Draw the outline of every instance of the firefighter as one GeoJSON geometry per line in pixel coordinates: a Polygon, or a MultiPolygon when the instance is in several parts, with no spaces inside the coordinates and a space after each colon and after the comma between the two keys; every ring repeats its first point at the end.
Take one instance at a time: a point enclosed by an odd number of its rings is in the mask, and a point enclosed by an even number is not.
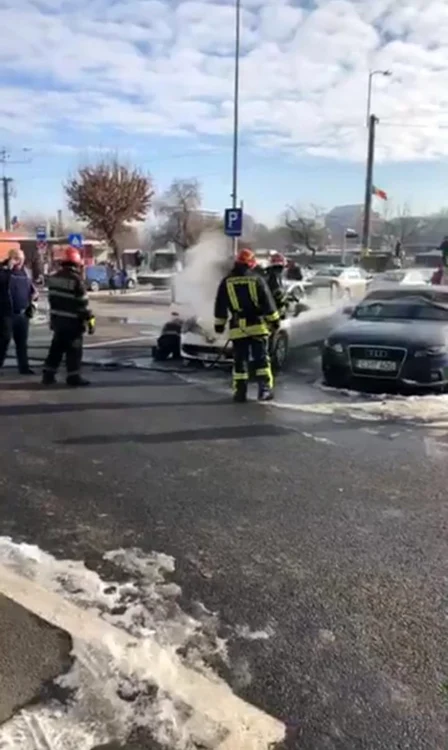
{"type": "Polygon", "coordinates": [[[157,340],[157,344],[153,348],[152,352],[154,360],[159,361],[165,361],[171,357],[176,360],[181,359],[181,335],[184,322],[177,312],[173,312],[171,319],[163,327],[160,335],[157,340]]]}
{"type": "Polygon", "coordinates": [[[258,399],[265,401],[273,399],[273,377],[268,350],[268,341],[271,331],[278,328],[280,324],[280,316],[265,280],[253,270],[257,264],[254,253],[248,249],[241,249],[238,254],[232,270],[220,283],[215,300],[215,333],[219,335],[224,332],[227,322],[229,322],[229,338],[232,342],[234,362],[233,369],[233,393],[235,402],[245,402],[247,398],[247,389],[249,377],[249,360],[252,359],[258,384],[258,399]]]}
{"type": "Polygon", "coordinates": [[[270,258],[269,265],[266,272],[266,280],[280,315],[280,319],[284,319],[286,315],[287,305],[287,295],[283,283],[283,274],[287,264],[286,258],[281,253],[274,253],[270,258]]]}
{"type": "Polygon", "coordinates": [[[48,294],[50,310],[50,326],[53,333],[53,337],[43,371],[43,384],[48,385],[55,383],[55,376],[65,354],[67,375],[66,381],[68,386],[77,387],[89,385],[89,381],[83,378],[80,373],[82,358],[83,334],[87,328],[88,334],[93,334],[95,329],[95,318],[89,307],[88,299],[82,278],[82,260],[79,251],[74,248],[67,248],[64,253],[60,270],[48,278],[48,294]]]}

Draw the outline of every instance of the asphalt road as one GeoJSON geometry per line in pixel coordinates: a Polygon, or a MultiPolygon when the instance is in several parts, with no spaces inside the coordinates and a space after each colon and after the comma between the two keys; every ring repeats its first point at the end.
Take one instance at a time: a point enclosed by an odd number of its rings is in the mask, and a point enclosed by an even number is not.
{"type": "MultiPolygon", "coordinates": [[[[80,559],[95,567],[106,550],[132,546],[173,555],[186,610],[198,601],[218,614],[222,635],[230,640],[230,665],[216,665],[238,694],[297,728],[289,746],[307,750],[441,750],[448,746],[446,683],[448,679],[446,589],[448,577],[446,475],[445,461],[427,455],[424,428],[399,429],[393,420],[373,431],[371,423],[249,404],[243,407],[230,404],[220,375],[201,374],[199,387],[168,374],[125,370],[93,373],[94,386],[87,391],[46,390],[5,373],[0,380],[0,438],[1,534],[36,544],[59,557],[80,559]],[[237,636],[242,628],[270,633],[270,637],[251,640],[237,636]]],[[[309,397],[314,385],[313,368],[293,385],[309,397]]],[[[288,380],[280,388],[292,388],[288,380]]]]}

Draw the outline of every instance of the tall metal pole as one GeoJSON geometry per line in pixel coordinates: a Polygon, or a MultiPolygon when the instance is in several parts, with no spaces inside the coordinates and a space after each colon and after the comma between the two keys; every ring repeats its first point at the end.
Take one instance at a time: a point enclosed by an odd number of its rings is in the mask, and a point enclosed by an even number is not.
{"type": "MultiPolygon", "coordinates": [[[[232,177],[232,191],[231,195],[232,201],[232,208],[237,208],[238,202],[238,157],[239,135],[239,79],[240,57],[240,38],[241,16],[241,0],[235,0],[235,57],[234,80],[234,105],[233,128],[233,154],[232,177]]],[[[236,255],[238,246],[238,237],[233,237],[233,254],[236,255]]]]}
{"type": "Polygon", "coordinates": [[[2,177],[3,193],[4,219],[5,231],[11,231],[11,224],[10,201],[10,184],[12,183],[12,179],[5,176],[2,177]]]}
{"type": "Polygon", "coordinates": [[[369,131],[366,172],[365,191],[363,224],[362,243],[362,250],[366,252],[369,248],[370,242],[371,210],[372,202],[373,175],[375,144],[375,130],[378,120],[375,115],[370,115],[369,122],[369,131]]]}
{"type": "Polygon", "coordinates": [[[368,83],[367,106],[366,123],[366,127],[369,127],[369,123],[371,111],[372,88],[373,75],[374,76],[375,75],[374,71],[369,73],[368,83]]]}

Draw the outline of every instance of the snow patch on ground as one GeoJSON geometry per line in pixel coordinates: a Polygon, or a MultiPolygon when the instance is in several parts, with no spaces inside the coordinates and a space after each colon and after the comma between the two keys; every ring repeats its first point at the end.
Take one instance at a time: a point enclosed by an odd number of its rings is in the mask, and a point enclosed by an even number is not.
{"type": "MultiPolygon", "coordinates": [[[[180,587],[166,579],[175,569],[174,559],[164,554],[145,554],[139,549],[118,550],[107,553],[103,559],[120,581],[106,581],[79,561],[56,559],[35,546],[15,543],[9,538],[0,538],[0,564],[47,590],[63,596],[78,607],[93,613],[138,640],[138,649],[122,646],[119,642],[90,643],[74,637],[73,655],[74,661],[71,670],[57,680],[57,685],[69,693],[65,706],[56,701],[24,709],[0,729],[0,750],[89,750],[95,745],[112,741],[123,742],[137,729],[146,728],[161,745],[172,750],[191,750],[196,747],[217,748],[228,733],[228,729],[202,715],[197,716],[192,708],[157,687],[151,679],[154,656],[153,642],[163,647],[167,662],[162,667],[172,671],[180,654],[184,665],[219,682],[209,666],[210,662],[227,662],[226,643],[217,636],[218,618],[202,605],[197,607],[198,620],[186,614],[177,603],[180,587]]],[[[252,638],[270,638],[270,632],[252,634],[252,638]]]]}
{"type": "Polygon", "coordinates": [[[442,427],[448,427],[448,395],[404,396],[396,396],[386,395],[378,397],[346,391],[341,392],[334,390],[335,395],[342,396],[341,400],[319,401],[312,403],[289,403],[277,400],[269,404],[279,409],[285,409],[325,416],[343,416],[348,418],[373,421],[391,420],[400,421],[414,425],[418,424],[442,427]]]}

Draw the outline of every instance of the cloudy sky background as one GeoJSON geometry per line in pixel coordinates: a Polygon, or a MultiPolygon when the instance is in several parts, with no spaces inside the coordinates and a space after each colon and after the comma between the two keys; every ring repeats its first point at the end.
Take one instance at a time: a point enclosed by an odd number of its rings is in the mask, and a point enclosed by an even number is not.
{"type": "MultiPolygon", "coordinates": [[[[114,149],[150,170],[160,190],[174,177],[196,176],[203,181],[206,207],[220,211],[230,200],[234,22],[234,0],[0,0],[0,143],[12,148],[12,161],[21,160],[20,148],[32,147],[34,157],[29,165],[12,164],[8,171],[18,180],[14,210],[54,210],[62,204],[61,179],[80,162],[104,149],[114,149]]],[[[372,109],[380,118],[375,180],[398,204],[408,200],[416,211],[430,211],[448,205],[448,0],[242,0],[241,119],[240,195],[250,213],[271,222],[287,203],[316,203],[324,207],[362,201],[366,142],[365,115],[368,69],[391,69],[392,78],[375,77],[372,109]]]]}

